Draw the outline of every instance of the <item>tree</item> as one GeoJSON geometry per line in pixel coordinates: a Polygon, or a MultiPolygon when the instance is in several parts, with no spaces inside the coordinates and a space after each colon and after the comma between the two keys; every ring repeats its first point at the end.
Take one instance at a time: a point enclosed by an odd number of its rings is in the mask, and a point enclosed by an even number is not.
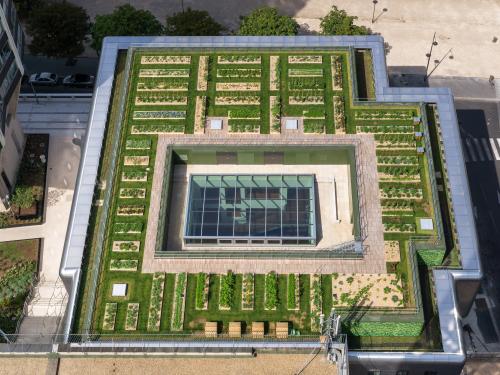
{"type": "Polygon", "coordinates": [[[168,35],[193,36],[214,36],[219,35],[224,29],[224,27],[218,23],[211,17],[207,11],[197,10],[193,10],[188,7],[186,11],[177,13],[171,16],[167,16],[166,21],[165,34],[168,35]]]}
{"type": "Polygon", "coordinates": [[[85,10],[81,7],[62,1],[64,2],[52,2],[40,5],[33,13],[32,11],[27,21],[27,31],[32,38],[29,48],[33,54],[41,54],[51,57],[74,57],[80,54],[84,51],[84,42],[90,27],[89,18],[85,10]]]}
{"type": "Polygon", "coordinates": [[[248,15],[241,18],[241,22],[238,34],[243,35],[269,36],[286,35],[296,35],[298,31],[299,27],[298,23],[292,18],[288,16],[279,15],[276,8],[268,7],[262,7],[255,10],[248,15]]]}
{"type": "Polygon", "coordinates": [[[370,29],[363,26],[354,25],[353,22],[359,17],[353,16],[349,16],[345,10],[338,9],[336,6],[333,6],[329,13],[325,17],[321,18],[320,28],[323,35],[365,35],[370,34],[370,29]]]}
{"type": "Polygon", "coordinates": [[[103,15],[97,15],[94,23],[91,28],[92,42],[91,46],[99,53],[101,49],[104,37],[109,36],[134,36],[161,35],[163,32],[163,26],[154,16],[150,11],[137,9],[127,3],[116,8],[111,14],[103,15]]]}
{"type": "Polygon", "coordinates": [[[11,200],[11,204],[19,208],[30,208],[35,202],[35,197],[33,193],[33,189],[29,186],[17,186],[11,200]]]}
{"type": "Polygon", "coordinates": [[[43,4],[44,0],[15,0],[13,1],[16,7],[17,13],[19,18],[24,20],[25,19],[30,15],[30,13],[43,4]]]}

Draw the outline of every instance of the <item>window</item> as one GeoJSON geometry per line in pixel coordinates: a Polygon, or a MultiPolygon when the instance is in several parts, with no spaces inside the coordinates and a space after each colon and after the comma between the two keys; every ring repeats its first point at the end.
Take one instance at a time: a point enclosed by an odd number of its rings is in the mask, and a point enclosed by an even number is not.
{"type": "Polygon", "coordinates": [[[369,370],[368,373],[368,375],[381,375],[381,371],[379,370],[369,370]]]}

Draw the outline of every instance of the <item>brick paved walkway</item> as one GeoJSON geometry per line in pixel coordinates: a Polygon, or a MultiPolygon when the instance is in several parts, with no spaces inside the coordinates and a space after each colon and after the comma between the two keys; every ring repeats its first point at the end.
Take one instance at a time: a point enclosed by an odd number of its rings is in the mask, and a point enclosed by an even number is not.
{"type": "Polygon", "coordinates": [[[145,250],[142,269],[145,273],[161,271],[166,272],[208,272],[217,273],[224,272],[230,269],[236,272],[245,272],[264,273],[272,270],[282,273],[298,272],[303,273],[386,273],[384,253],[383,229],[379,196],[378,179],[376,164],[375,143],[372,135],[317,135],[313,136],[293,135],[271,137],[267,135],[215,135],[211,134],[199,136],[159,136],[153,183],[153,193],[151,197],[145,250]],[[363,216],[364,239],[363,243],[366,248],[366,252],[363,259],[249,259],[155,259],[154,254],[164,167],[165,161],[165,149],[169,144],[204,145],[298,145],[307,146],[341,144],[355,144],[357,148],[359,175],[358,187],[362,197],[360,215],[363,216]]]}

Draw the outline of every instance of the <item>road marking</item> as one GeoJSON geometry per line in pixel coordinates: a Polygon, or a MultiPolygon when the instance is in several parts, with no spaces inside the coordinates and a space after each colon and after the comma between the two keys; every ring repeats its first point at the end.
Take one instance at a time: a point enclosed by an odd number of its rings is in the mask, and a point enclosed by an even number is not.
{"type": "MultiPolygon", "coordinates": [[[[490,144],[492,148],[494,154],[497,161],[500,160],[500,156],[499,152],[498,152],[493,138],[489,138],[490,144]]],[[[500,143],[499,141],[499,145],[500,147],[500,143]]]]}
{"type": "Polygon", "coordinates": [[[489,161],[493,160],[493,158],[489,147],[486,139],[485,138],[481,138],[481,141],[485,150],[486,155],[489,161]]]}
{"type": "Polygon", "coordinates": [[[471,157],[473,162],[476,162],[477,160],[475,153],[475,152],[469,138],[467,138],[465,139],[467,147],[467,148],[471,157]]]}
{"type": "Polygon", "coordinates": [[[474,144],[475,144],[478,151],[479,157],[481,162],[485,160],[484,157],[480,144],[479,140],[475,138],[473,138],[474,144]]]}

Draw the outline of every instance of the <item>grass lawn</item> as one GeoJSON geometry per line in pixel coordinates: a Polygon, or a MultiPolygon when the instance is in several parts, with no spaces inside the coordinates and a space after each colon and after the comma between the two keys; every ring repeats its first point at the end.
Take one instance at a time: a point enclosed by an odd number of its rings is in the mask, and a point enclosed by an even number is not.
{"type": "MultiPolygon", "coordinates": [[[[333,96],[341,96],[347,133],[356,133],[358,124],[367,125],[380,138],[386,137],[394,144],[402,140],[411,145],[402,151],[393,145],[382,151],[377,148],[377,156],[409,156],[419,160],[408,168],[418,168],[422,182],[400,178],[395,182],[384,182],[384,186],[420,188],[423,192],[422,200],[412,208],[410,215],[384,215],[384,221],[416,225],[415,217],[433,217],[431,193],[425,155],[417,156],[415,146],[420,143],[414,140],[413,116],[420,112],[417,105],[379,105],[353,102],[351,74],[349,52],[345,50],[325,51],[301,51],[300,54],[319,56],[316,61],[290,62],[289,56],[300,53],[282,50],[241,52],[214,50],[169,53],[191,57],[180,64],[158,60],[149,64],[142,63],[142,56],[159,56],[160,52],[136,52],[131,58],[131,77],[125,77],[125,54],[119,57],[108,128],[99,175],[101,180],[106,180],[110,203],[104,236],[102,257],[96,263],[98,239],[96,225],[103,220],[101,208],[93,208],[85,264],[75,329],[81,332],[85,318],[93,321],[90,329],[95,332],[102,331],[105,303],[118,303],[114,333],[170,333],[174,294],[175,274],[166,273],[159,332],[147,332],[152,281],[152,274],[142,274],[141,270],[156,152],[157,135],[166,133],[193,134],[197,118],[197,97],[206,97],[205,116],[228,117],[230,131],[270,133],[270,96],[280,97],[279,116],[284,117],[302,117],[312,132],[335,133],[335,120],[333,96]],[[127,303],[140,303],[137,331],[125,331],[127,303]],[[138,260],[138,271],[130,272],[110,270],[110,260],[138,260]],[[111,251],[113,241],[140,241],[139,251],[126,253],[111,251]],[[208,79],[206,89],[197,90],[201,57],[208,56],[208,79]],[[118,216],[117,209],[125,205],[144,206],[144,214],[139,216],[118,216]],[[332,57],[340,57],[340,68],[336,68],[342,78],[342,90],[333,87],[332,57]],[[259,60],[222,63],[218,57],[258,54],[259,60]],[[128,283],[128,292],[125,298],[111,297],[112,283],[128,283]],[[142,224],[142,233],[121,233],[115,230],[117,224],[142,224]],[[149,165],[125,165],[125,156],[149,156],[149,165]],[[120,197],[120,189],[143,189],[145,196],[130,198],[120,197]],[[117,140],[114,135],[118,123],[121,95],[125,95],[121,130],[117,140]],[[114,141],[118,141],[118,153],[111,180],[110,160],[114,141]],[[96,300],[89,301],[92,280],[97,280],[96,300]],[[141,140],[150,146],[140,149],[125,146],[141,140]],[[145,180],[128,181],[122,177],[123,173],[129,177],[148,176],[145,180]],[[279,56],[279,62],[275,71],[271,63],[271,56],[279,56]],[[279,85],[272,90],[271,76],[279,78],[279,85]]],[[[310,275],[300,275],[300,308],[296,311],[287,309],[287,275],[278,275],[278,301],[276,309],[269,311],[264,308],[265,275],[255,275],[254,310],[242,310],[242,274],[235,275],[234,295],[231,308],[227,310],[219,310],[219,275],[209,275],[208,310],[195,310],[196,274],[189,274],[185,296],[184,329],[185,333],[203,330],[205,321],[217,321],[225,333],[230,321],[240,321],[245,331],[253,322],[264,321],[268,334],[273,332],[274,322],[286,321],[303,335],[311,332],[310,300],[310,275]]],[[[416,305],[412,291],[414,287],[406,246],[413,233],[385,233],[385,239],[400,240],[401,262],[393,268],[403,281],[406,306],[412,308],[416,305]]],[[[364,79],[357,78],[359,94],[369,99],[374,97],[370,54],[364,53],[355,59],[364,79]]],[[[323,313],[328,314],[332,306],[331,275],[322,275],[323,313]]],[[[97,190],[96,198],[102,199],[105,191],[97,190]]]]}

